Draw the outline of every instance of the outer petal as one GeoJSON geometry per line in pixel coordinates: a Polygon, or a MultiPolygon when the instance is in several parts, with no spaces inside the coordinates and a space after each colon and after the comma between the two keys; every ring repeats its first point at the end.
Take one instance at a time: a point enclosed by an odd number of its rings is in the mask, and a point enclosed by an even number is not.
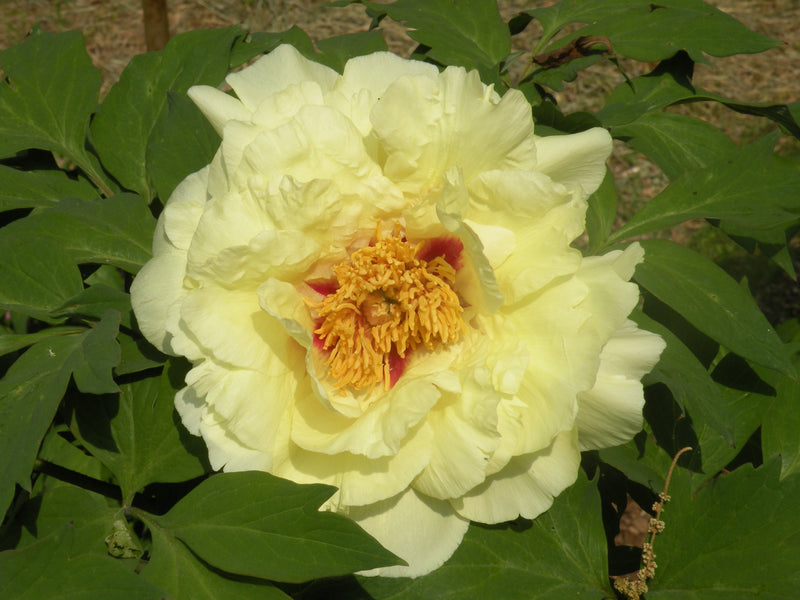
{"type": "Polygon", "coordinates": [[[497,407],[499,396],[492,387],[489,370],[484,367],[470,369],[464,380],[459,394],[447,394],[426,419],[435,432],[431,460],[414,482],[413,488],[428,496],[441,499],[458,497],[483,481],[485,477],[485,469],[490,457],[499,444],[499,435],[497,431],[497,407]]]}
{"type": "Polygon", "coordinates": [[[226,80],[246,107],[253,113],[265,99],[291,85],[307,81],[315,81],[325,91],[332,88],[338,76],[334,70],[304,58],[292,45],[281,45],[267,55],[255,62],[245,70],[229,74],[226,80]]]}
{"type": "Polygon", "coordinates": [[[536,139],[537,164],[536,170],[548,175],[555,181],[570,186],[578,185],[587,196],[597,190],[605,175],[605,161],[611,153],[612,143],[609,133],[603,128],[594,128],[577,134],[542,137],[536,139]]]}
{"type": "Polygon", "coordinates": [[[581,451],[609,447],[625,443],[642,429],[642,409],[644,402],[641,377],[653,368],[665,346],[663,339],[657,335],[637,328],[633,322],[627,321],[623,327],[608,341],[601,354],[597,381],[592,389],[579,395],[578,400],[579,409],[576,421],[579,433],[579,446],[581,451]]]}
{"type": "Polygon", "coordinates": [[[346,63],[342,77],[338,80],[333,91],[326,100],[328,104],[337,108],[357,126],[362,135],[366,136],[371,131],[370,113],[376,101],[380,98],[391,83],[404,76],[421,76],[434,80],[438,78],[439,71],[435,66],[419,61],[403,59],[389,52],[379,52],[354,58],[346,63]]]}
{"type": "Polygon", "coordinates": [[[166,247],[161,253],[143,266],[131,285],[131,306],[135,313],[139,328],[147,340],[164,353],[174,354],[170,343],[171,337],[166,328],[170,306],[184,298],[183,279],[185,275],[186,253],[166,247]]]}
{"type": "Polygon", "coordinates": [[[198,107],[219,135],[223,135],[224,127],[227,122],[232,120],[249,121],[252,113],[237,99],[215,88],[204,85],[192,86],[186,93],[198,107]]]}
{"type": "Polygon", "coordinates": [[[381,568],[363,572],[362,575],[392,577],[415,577],[429,573],[443,564],[456,550],[468,528],[469,522],[456,514],[447,502],[428,498],[410,489],[395,497],[373,505],[349,509],[345,513],[388,549],[408,563],[408,567],[400,566],[381,568]]]}
{"type": "Polygon", "coordinates": [[[484,523],[497,523],[514,519],[520,516],[531,519],[549,509],[554,497],[575,481],[580,463],[580,454],[577,447],[577,430],[560,433],[549,447],[533,454],[516,457],[501,471],[461,498],[451,500],[451,504],[462,517],[484,523]]]}
{"type": "Polygon", "coordinates": [[[481,172],[493,169],[526,169],[535,166],[535,149],[529,104],[521,93],[511,89],[500,101],[491,88],[486,88],[480,81],[477,72],[468,73],[460,68],[449,67],[440,75],[438,83],[422,77],[404,77],[393,83],[375,105],[371,118],[375,134],[386,154],[384,172],[403,190],[413,194],[425,194],[431,189],[438,187],[443,173],[453,166],[461,168],[467,181],[481,172]]]}

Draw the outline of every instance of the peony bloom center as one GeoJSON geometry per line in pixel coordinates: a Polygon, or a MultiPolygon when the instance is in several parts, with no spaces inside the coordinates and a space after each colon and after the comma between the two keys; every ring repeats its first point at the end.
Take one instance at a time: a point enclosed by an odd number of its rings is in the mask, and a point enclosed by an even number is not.
{"type": "Polygon", "coordinates": [[[399,375],[394,366],[420,345],[432,350],[439,344],[457,342],[464,326],[461,303],[454,289],[456,270],[441,254],[427,261],[418,254],[423,244],[411,245],[401,234],[400,228],[396,227],[392,235],[384,237],[378,225],[375,243],[352,253],[348,261],[338,264],[333,269],[339,287],[319,302],[308,303],[317,312],[318,326],[315,333],[323,350],[330,352],[326,363],[339,388],[348,386],[360,390],[380,384],[388,391],[399,375]]]}

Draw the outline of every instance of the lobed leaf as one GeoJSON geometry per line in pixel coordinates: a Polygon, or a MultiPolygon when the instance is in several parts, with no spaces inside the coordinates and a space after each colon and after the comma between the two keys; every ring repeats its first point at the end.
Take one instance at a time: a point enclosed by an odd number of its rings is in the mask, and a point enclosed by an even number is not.
{"type": "Polygon", "coordinates": [[[396,0],[388,4],[359,0],[365,7],[377,14],[387,15],[394,20],[404,23],[410,37],[425,46],[425,55],[444,65],[455,65],[478,70],[485,82],[499,82],[498,66],[507,56],[511,50],[510,37],[507,25],[501,19],[496,2],[492,0],[430,0],[423,2],[416,0],[396,0]]]}
{"type": "Polygon", "coordinates": [[[178,422],[173,403],[176,387],[182,387],[182,377],[186,371],[170,362],[161,375],[122,385],[120,394],[109,395],[98,398],[83,398],[75,400],[72,431],[85,447],[111,471],[122,490],[123,502],[127,504],[132,502],[134,495],[150,483],[166,483],[186,481],[202,475],[210,470],[204,458],[205,448],[200,439],[188,435],[178,422]]]}
{"type": "Polygon", "coordinates": [[[334,492],[333,488],[323,485],[298,485],[259,471],[217,474],[204,481],[180,501],[163,517],[151,517],[161,527],[186,544],[195,555],[212,566],[229,573],[286,582],[298,582],[400,563],[396,558],[350,520],[338,514],[318,511],[319,506],[334,492]]]}
{"type": "Polygon", "coordinates": [[[47,171],[24,171],[0,164],[0,212],[14,209],[27,208],[48,207],[53,205],[63,198],[71,197],[89,199],[97,198],[97,190],[84,179],[72,179],[64,172],[59,170],[47,171]]]}
{"type": "Polygon", "coordinates": [[[758,53],[777,46],[779,42],[751,30],[729,15],[700,0],[665,0],[655,3],[644,0],[564,0],[551,6],[525,11],[527,16],[538,20],[543,29],[543,39],[549,40],[569,23],[583,23],[587,25],[558,40],[552,47],[559,47],[578,36],[605,36],[611,41],[615,53],[644,62],[656,62],[670,57],[680,50],[685,51],[696,61],[704,60],[704,54],[721,57],[744,53],[758,53]]]}
{"type": "Polygon", "coordinates": [[[5,513],[13,496],[15,483],[26,489],[30,490],[30,474],[41,442],[54,417],[57,408],[64,394],[71,375],[75,373],[76,384],[84,393],[108,393],[118,390],[111,376],[110,369],[119,352],[115,337],[118,320],[111,314],[97,326],[78,335],[62,336],[38,342],[25,352],[8,370],[0,383],[0,456],[15,457],[0,464],[0,512],[5,513]]]}
{"type": "Polygon", "coordinates": [[[33,148],[48,150],[70,157],[97,183],[103,185],[104,177],[95,157],[86,150],[85,141],[90,118],[97,102],[102,79],[99,70],[94,67],[85,49],[83,36],[75,30],[54,35],[36,27],[24,42],[0,52],[0,66],[5,74],[5,80],[0,83],[0,157],[12,156],[19,151],[33,148]]]}
{"type": "Polygon", "coordinates": [[[613,136],[624,141],[636,150],[644,154],[659,167],[671,181],[688,171],[709,168],[713,165],[722,163],[735,155],[740,149],[727,135],[716,127],[698,118],[674,113],[647,113],[632,122],[611,128],[613,136]]]}
{"type": "Polygon", "coordinates": [[[780,460],[772,459],[756,470],[750,465],[743,465],[729,474],[720,476],[693,495],[690,475],[681,469],[674,473],[669,493],[672,499],[665,507],[662,518],[666,523],[665,531],[656,538],[657,567],[655,576],[649,583],[648,600],[680,597],[689,600],[748,600],[759,597],[787,600],[795,598],[800,580],[800,572],[796,568],[796,557],[800,549],[800,521],[796,508],[796,500],[800,490],[800,477],[788,477],[779,485],[780,460]]]}
{"type": "Polygon", "coordinates": [[[589,240],[588,253],[594,253],[605,244],[610,234],[616,217],[617,203],[617,193],[612,172],[608,169],[600,186],[587,200],[588,205],[586,215],[586,230],[589,240]]]}
{"type": "Polygon", "coordinates": [[[646,205],[610,237],[611,242],[669,227],[699,217],[721,219],[747,229],[768,231],[787,228],[800,223],[800,198],[796,192],[800,187],[800,172],[775,159],[771,150],[777,138],[771,135],[742,148],[735,154],[714,162],[707,168],[701,168],[686,172],[646,205]]]}
{"type": "Polygon", "coordinates": [[[319,41],[316,45],[321,54],[309,57],[342,73],[346,63],[350,58],[387,50],[387,45],[380,31],[374,30],[370,31],[354,33],[331,37],[319,41]]]}
{"type": "Polygon", "coordinates": [[[233,27],[226,29],[192,31],[177,35],[171,39],[164,50],[135,56],[120,76],[119,82],[110,90],[91,126],[92,139],[105,168],[127,189],[137,192],[148,201],[153,198],[156,192],[147,172],[147,153],[150,138],[163,113],[168,113],[167,99],[169,92],[182,94],[195,84],[218,85],[227,73],[234,40],[242,35],[241,29],[233,27]]]}
{"type": "MultiPolygon", "coordinates": [[[[66,262],[110,264],[135,274],[152,255],[150,250],[155,222],[147,206],[140,197],[132,194],[119,194],[109,198],[88,200],[68,198],[53,206],[7,225],[0,234],[0,243],[9,238],[12,244],[22,243],[26,240],[35,240],[44,245],[50,242],[59,249],[60,258],[57,264],[66,262]]],[[[81,290],[83,286],[70,288],[71,292],[52,308],[56,309],[81,290]]],[[[25,269],[41,278],[38,267],[30,265],[25,269]]],[[[35,256],[37,252],[31,252],[26,256],[35,256]]]]}
{"type": "Polygon", "coordinates": [[[580,471],[578,481],[556,498],[552,507],[532,522],[521,520],[515,523],[492,526],[471,525],[463,541],[452,557],[441,567],[428,575],[415,579],[359,578],[360,585],[376,600],[388,600],[486,598],[502,598],[506,600],[559,600],[573,597],[602,599],[609,597],[606,557],[606,543],[601,517],[600,501],[595,482],[590,482],[580,471]]]}
{"type": "Polygon", "coordinates": [[[730,276],[706,257],[676,244],[659,240],[646,240],[641,242],[645,250],[645,260],[637,268],[634,276],[637,282],[680,314],[699,330],[712,338],[733,352],[752,362],[783,373],[791,377],[798,377],[789,357],[789,352],[756,304],[751,295],[740,287],[730,276]]]}
{"type": "Polygon", "coordinates": [[[4,258],[0,263],[0,307],[6,310],[15,311],[46,321],[51,321],[49,313],[83,289],[80,271],[77,267],[55,242],[50,239],[11,234],[12,224],[0,230],[0,255],[4,258]]]}

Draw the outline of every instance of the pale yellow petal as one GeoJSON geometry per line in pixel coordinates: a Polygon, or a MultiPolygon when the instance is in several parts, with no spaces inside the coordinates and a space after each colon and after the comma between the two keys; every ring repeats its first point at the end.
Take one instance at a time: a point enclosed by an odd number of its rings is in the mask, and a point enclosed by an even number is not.
{"type": "Polygon", "coordinates": [[[605,448],[625,443],[641,430],[644,399],[641,377],[653,368],[665,346],[663,339],[655,334],[637,328],[634,323],[628,321],[606,344],[600,356],[600,366],[595,384],[592,389],[578,395],[578,412],[576,423],[579,433],[580,450],[605,448]]]}
{"type": "Polygon", "coordinates": [[[251,65],[247,69],[229,74],[226,79],[244,105],[251,111],[255,111],[264,100],[292,85],[307,81],[314,81],[325,91],[332,88],[338,76],[334,70],[305,58],[292,45],[282,45],[277,48],[251,65]]]}
{"type": "Polygon", "coordinates": [[[430,499],[410,489],[395,497],[373,505],[350,509],[345,514],[356,521],[365,531],[377,539],[382,545],[407,562],[409,566],[399,566],[380,568],[360,573],[369,576],[396,577],[416,577],[427,574],[442,565],[455,552],[468,528],[469,522],[456,514],[446,501],[430,499]]]}
{"type": "Polygon", "coordinates": [[[611,152],[612,143],[610,134],[603,128],[594,128],[580,133],[536,138],[537,171],[547,174],[555,181],[566,185],[579,187],[587,197],[598,188],[606,173],[605,162],[611,152]]]}
{"type": "Polygon", "coordinates": [[[204,85],[190,87],[187,93],[189,97],[201,111],[218,134],[222,137],[225,124],[230,120],[248,121],[251,117],[251,112],[237,99],[215,88],[204,85]]]}
{"type": "Polygon", "coordinates": [[[451,504],[462,517],[483,523],[499,523],[521,517],[532,519],[549,509],[555,497],[576,480],[580,461],[580,454],[577,447],[577,431],[561,432],[548,447],[536,453],[513,458],[505,468],[462,497],[451,500],[451,504]]]}

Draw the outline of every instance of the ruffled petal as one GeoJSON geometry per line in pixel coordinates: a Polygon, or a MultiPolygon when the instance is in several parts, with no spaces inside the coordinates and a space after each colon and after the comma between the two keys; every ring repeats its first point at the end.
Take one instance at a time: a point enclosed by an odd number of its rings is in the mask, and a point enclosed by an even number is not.
{"type": "Polygon", "coordinates": [[[404,76],[416,76],[425,77],[435,80],[438,76],[438,69],[433,65],[419,61],[408,61],[388,52],[377,52],[372,54],[356,57],[346,63],[342,77],[337,81],[333,91],[326,99],[328,104],[337,108],[354,123],[364,137],[371,131],[370,113],[375,103],[393,82],[404,76]]]}
{"type": "Polygon", "coordinates": [[[577,430],[560,433],[547,448],[535,453],[513,458],[505,468],[462,497],[451,500],[451,504],[462,517],[476,521],[491,524],[512,520],[518,517],[533,519],[550,508],[554,497],[575,481],[580,463],[580,454],[577,447],[577,430]]]}
{"type": "Polygon", "coordinates": [[[255,111],[264,100],[294,84],[310,81],[316,82],[324,91],[330,90],[339,76],[334,70],[305,58],[292,45],[284,44],[258,60],[245,70],[232,73],[227,76],[226,81],[231,87],[242,102],[251,112],[255,111]]]}
{"type": "Polygon", "coordinates": [[[442,175],[452,166],[462,169],[466,181],[484,171],[495,169],[525,169],[534,167],[536,154],[529,103],[519,91],[511,90],[500,100],[492,88],[483,86],[476,71],[467,73],[463,68],[448,67],[435,82],[427,77],[403,77],[391,84],[373,108],[371,118],[374,133],[385,154],[384,173],[406,192],[422,195],[439,186],[442,175]]]}
{"type": "Polygon", "coordinates": [[[640,379],[645,373],[649,372],[656,363],[666,344],[660,336],[637,328],[633,322],[627,321],[606,344],[600,356],[600,365],[594,388],[578,395],[578,412],[576,423],[579,433],[579,446],[581,451],[609,447],[625,443],[640,431],[642,426],[642,409],[644,404],[643,389],[640,379]]]}
{"type": "MultiPolygon", "coordinates": [[[[228,290],[217,287],[207,287],[194,290],[185,297],[180,308],[180,320],[198,345],[204,349],[205,355],[232,366],[248,369],[259,370],[271,361],[276,354],[281,358],[287,355],[289,344],[295,345],[279,324],[262,310],[255,290],[240,289],[228,290]]],[[[287,364],[284,374],[288,376],[290,372],[287,364]]]]}
{"type": "Polygon", "coordinates": [[[346,506],[363,506],[376,503],[397,495],[406,489],[430,459],[432,431],[425,423],[420,423],[410,431],[403,444],[396,454],[374,458],[369,458],[347,452],[331,455],[307,451],[294,445],[290,445],[290,451],[285,461],[275,465],[273,474],[301,483],[324,483],[337,487],[339,491],[328,501],[328,505],[337,511],[346,506]]]}
{"type": "Polygon", "coordinates": [[[587,197],[599,187],[606,173],[605,162],[611,152],[612,142],[610,134],[604,128],[594,128],[577,134],[536,137],[537,170],[549,176],[555,181],[566,185],[579,187],[587,197]]]}
{"type": "Polygon", "coordinates": [[[345,513],[389,550],[407,562],[408,566],[385,567],[362,572],[361,575],[391,577],[415,577],[426,574],[442,565],[453,553],[459,545],[468,528],[469,521],[457,515],[446,501],[430,499],[410,489],[391,499],[368,506],[348,509],[345,513]]]}
{"type": "Polygon", "coordinates": [[[413,483],[414,489],[428,496],[440,499],[454,498],[466,492],[483,481],[485,477],[485,468],[490,457],[499,444],[499,435],[497,429],[497,407],[499,396],[493,387],[489,370],[483,366],[462,372],[462,386],[459,393],[445,395],[428,417],[427,422],[434,431],[434,436],[431,460],[413,483]]]}

